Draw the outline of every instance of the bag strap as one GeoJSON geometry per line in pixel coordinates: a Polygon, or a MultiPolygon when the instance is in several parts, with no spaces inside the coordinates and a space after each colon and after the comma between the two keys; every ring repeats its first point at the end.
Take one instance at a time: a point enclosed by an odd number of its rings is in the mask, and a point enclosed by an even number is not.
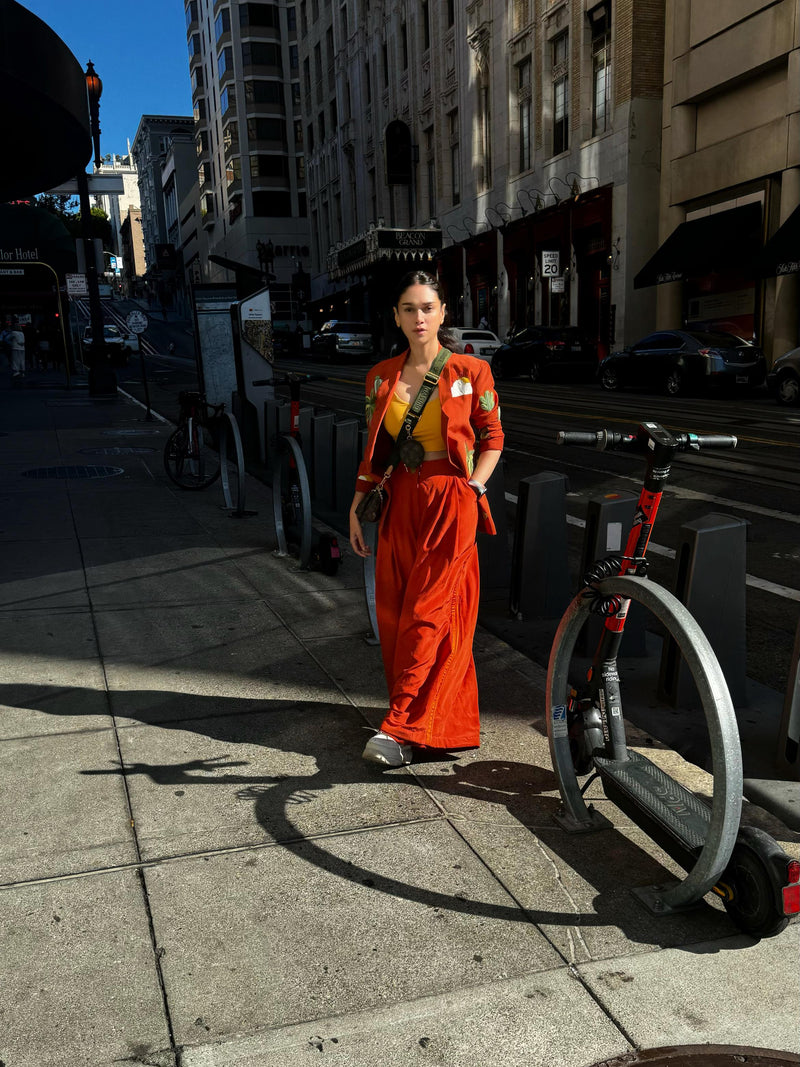
{"type": "Polygon", "coordinates": [[[403,429],[410,438],[426,404],[438,382],[441,372],[452,353],[448,349],[441,348],[431,366],[424,376],[421,386],[403,421],[403,429]]]}

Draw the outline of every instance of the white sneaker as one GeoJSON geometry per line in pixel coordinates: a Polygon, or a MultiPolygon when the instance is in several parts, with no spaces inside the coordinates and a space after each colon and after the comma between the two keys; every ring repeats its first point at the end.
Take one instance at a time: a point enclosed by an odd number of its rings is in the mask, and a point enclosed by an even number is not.
{"type": "Polygon", "coordinates": [[[380,764],[391,767],[398,767],[411,763],[413,756],[413,747],[409,744],[402,744],[383,732],[378,732],[367,743],[363,752],[362,756],[366,761],[380,764]]]}

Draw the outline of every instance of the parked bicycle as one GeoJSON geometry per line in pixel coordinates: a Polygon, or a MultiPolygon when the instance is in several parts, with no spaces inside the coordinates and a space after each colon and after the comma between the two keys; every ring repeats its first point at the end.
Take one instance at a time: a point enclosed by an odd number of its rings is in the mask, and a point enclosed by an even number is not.
{"type": "Polygon", "coordinates": [[[773,936],[786,926],[789,916],[800,913],[800,866],[764,831],[740,827],[743,782],[740,744],[735,714],[725,678],[707,638],[683,604],[668,591],[647,580],[647,549],[675,454],[709,448],[735,448],[738,439],[731,435],[673,434],[655,422],[642,422],[636,434],[608,431],[559,433],[558,443],[629,452],[646,457],[646,473],[623,554],[597,561],[584,576],[584,589],[571,603],[560,623],[551,649],[547,685],[547,724],[551,755],[563,803],[558,822],[570,832],[586,832],[611,825],[583,798],[590,784],[598,778],[606,795],[689,873],[681,883],[633,890],[653,914],[665,914],[697,902],[709,891],[719,896],[735,924],[754,937],[773,936]],[[630,603],[639,602],[657,618],[675,642],[697,686],[709,733],[714,779],[713,799],[710,806],[641,754],[627,747],[618,659],[630,603]],[[591,612],[605,621],[589,670],[582,678],[573,653],[578,635],[591,612]],[[582,787],[577,780],[591,774],[582,787]]]}
{"type": "Polygon", "coordinates": [[[278,433],[273,442],[273,510],[278,546],[276,555],[289,556],[291,547],[295,547],[301,568],[305,569],[315,565],[326,574],[335,575],[343,561],[337,537],[326,533],[314,534],[312,523],[312,510],[310,482],[303,452],[300,428],[300,395],[302,383],[314,380],[325,380],[324,376],[285,372],[270,379],[253,381],[253,386],[288,384],[290,399],[290,419],[288,432],[278,433]]]}
{"type": "Polygon", "coordinates": [[[209,405],[201,392],[186,391],[179,394],[180,408],[177,427],[166,442],[163,455],[165,471],[172,482],[183,489],[198,490],[211,485],[220,475],[219,443],[224,404],[209,405]]]}

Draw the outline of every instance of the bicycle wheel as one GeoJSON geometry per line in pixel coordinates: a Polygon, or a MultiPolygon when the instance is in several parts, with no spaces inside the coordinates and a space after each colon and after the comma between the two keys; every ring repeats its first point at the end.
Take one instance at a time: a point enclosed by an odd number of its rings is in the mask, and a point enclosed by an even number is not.
{"type": "MultiPolygon", "coordinates": [[[[662,795],[673,784],[679,801],[671,805],[687,809],[695,824],[690,841],[695,857],[686,878],[675,886],[649,894],[656,899],[655,910],[664,913],[699,900],[714,886],[730,857],[735,844],[741,812],[743,778],[738,726],[724,675],[704,633],[683,604],[667,590],[644,579],[626,576],[605,579],[597,585],[603,595],[619,596],[644,605],[675,640],[696,685],[704,713],[710,741],[714,786],[711,810],[672,779],[636,753],[629,753],[633,775],[652,767],[652,778],[662,795]],[[696,824],[703,824],[702,834],[697,831],[696,824]]],[[[573,830],[591,830],[609,823],[586,805],[577,780],[573,757],[576,739],[568,721],[569,673],[576,639],[589,613],[589,601],[579,594],[565,612],[555,637],[549,663],[546,696],[548,740],[565,812],[564,825],[573,830]]],[[[599,756],[598,729],[602,738],[602,723],[595,717],[595,709],[586,709],[588,743],[577,748],[582,759],[589,753],[598,767],[605,787],[612,769],[608,760],[599,756]]],[[[677,834],[681,825],[678,815],[669,812],[670,803],[663,805],[664,816],[677,834]]],[[[645,784],[634,787],[645,800],[648,788],[646,772],[641,774],[645,784]]],[[[610,713],[620,716],[620,709],[611,708],[610,713]]]]}
{"type": "Polygon", "coordinates": [[[220,464],[212,430],[190,417],[184,426],[178,427],[168,439],[164,451],[164,464],[166,473],[172,482],[183,489],[194,490],[206,488],[218,478],[220,473],[220,464]]]}
{"type": "Polygon", "coordinates": [[[279,439],[273,463],[273,511],[278,545],[276,553],[279,557],[289,555],[289,544],[297,546],[300,568],[307,569],[310,563],[312,536],[310,487],[304,458],[297,440],[287,435],[282,435],[279,439]]]}

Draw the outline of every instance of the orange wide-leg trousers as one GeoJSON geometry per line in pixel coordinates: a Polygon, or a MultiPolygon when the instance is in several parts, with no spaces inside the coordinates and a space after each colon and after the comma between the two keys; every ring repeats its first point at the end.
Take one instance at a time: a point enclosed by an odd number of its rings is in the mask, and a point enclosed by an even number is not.
{"type": "Polygon", "coordinates": [[[479,603],[479,571],[476,541],[478,509],[475,493],[448,459],[425,461],[416,472],[408,472],[400,463],[389,480],[389,501],[381,521],[376,563],[376,609],[385,672],[390,696],[389,711],[380,729],[398,740],[436,748],[476,747],[479,743],[478,691],[472,649],[479,603]]]}

